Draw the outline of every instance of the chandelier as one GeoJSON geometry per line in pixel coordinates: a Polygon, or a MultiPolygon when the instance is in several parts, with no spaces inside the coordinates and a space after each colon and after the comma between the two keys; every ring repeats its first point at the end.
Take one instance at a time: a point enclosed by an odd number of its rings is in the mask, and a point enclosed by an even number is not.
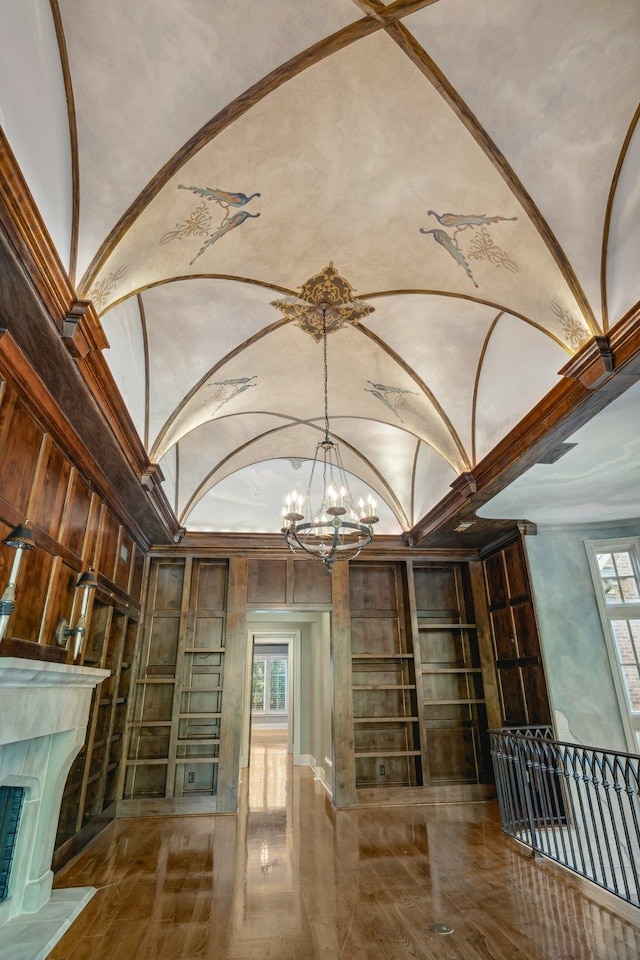
{"type": "MultiPolygon", "coordinates": [[[[299,318],[305,314],[314,318],[315,330],[306,330],[317,340],[321,338],[323,346],[324,436],[317,444],[306,490],[300,493],[296,490],[286,496],[282,514],[283,520],[282,533],[293,553],[305,553],[322,560],[330,574],[334,561],[354,559],[373,538],[373,526],[379,519],[375,514],[376,503],[371,494],[355,503],[343,463],[339,444],[331,439],[328,410],[327,330],[340,327],[346,322],[357,323],[361,316],[373,310],[367,304],[350,302],[351,287],[343,281],[348,297],[339,297],[339,302],[305,302],[295,297],[274,303],[286,316],[295,310],[299,325],[305,329],[299,318]],[[353,319],[346,317],[350,306],[355,307],[353,319]],[[321,484],[321,493],[316,492],[321,484]]],[[[331,263],[324,273],[331,271],[331,279],[338,277],[331,263]]]]}

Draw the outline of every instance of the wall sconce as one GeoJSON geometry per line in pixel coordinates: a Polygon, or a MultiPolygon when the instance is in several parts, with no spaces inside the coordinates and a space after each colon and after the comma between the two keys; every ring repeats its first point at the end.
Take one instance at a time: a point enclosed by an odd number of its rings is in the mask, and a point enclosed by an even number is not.
{"type": "Polygon", "coordinates": [[[7,586],[0,600],[0,640],[4,638],[10,616],[15,608],[15,588],[22,556],[23,550],[32,550],[36,547],[32,530],[28,520],[16,526],[4,540],[4,545],[14,548],[16,551],[7,586]]]}
{"type": "Polygon", "coordinates": [[[76,590],[83,590],[81,610],[75,627],[71,627],[65,618],[61,618],[58,622],[55,634],[56,644],[60,647],[66,648],[70,638],[74,636],[73,663],[77,659],[80,653],[83,639],[86,633],[86,617],[89,599],[89,591],[98,588],[98,583],[93,568],[89,569],[81,574],[76,584],[76,590]]]}

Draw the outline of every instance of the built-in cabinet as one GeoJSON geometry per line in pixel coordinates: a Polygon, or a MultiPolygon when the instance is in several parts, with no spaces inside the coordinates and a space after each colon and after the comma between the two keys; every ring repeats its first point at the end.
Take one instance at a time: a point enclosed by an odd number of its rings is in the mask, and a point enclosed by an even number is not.
{"type": "Polygon", "coordinates": [[[152,564],[148,593],[148,607],[140,656],[137,666],[128,735],[126,765],[122,796],[125,801],[141,801],[157,798],[180,798],[188,796],[215,796],[217,792],[224,679],[228,565],[224,560],[188,560],[160,561],[152,564]]]}
{"type": "Polygon", "coordinates": [[[523,725],[550,724],[551,716],[543,664],[525,556],[522,541],[518,539],[495,552],[484,560],[484,572],[493,646],[492,652],[497,676],[502,723],[506,725],[523,725]]]}
{"type": "Polygon", "coordinates": [[[413,564],[413,573],[416,632],[415,636],[417,669],[421,677],[421,699],[425,748],[425,778],[430,783],[481,783],[487,780],[487,715],[480,654],[467,564],[434,564],[427,566],[413,564]]]}
{"type": "MultiPolygon", "coordinates": [[[[498,607],[498,576],[491,562],[485,569],[479,560],[359,558],[348,565],[336,564],[331,578],[315,560],[254,557],[204,557],[194,554],[169,555],[168,551],[150,557],[143,631],[133,680],[118,811],[128,815],[156,812],[236,810],[241,743],[245,724],[248,651],[247,610],[330,610],[333,744],[332,790],[335,804],[481,799],[492,794],[492,773],[488,750],[487,726],[499,724],[504,716],[494,653],[502,649],[494,629],[502,616],[498,607]]],[[[527,623],[521,584],[503,556],[501,570],[513,588],[509,593],[512,622],[527,623]]],[[[533,665],[520,656],[518,670],[533,665]]]]}
{"type": "Polygon", "coordinates": [[[54,865],[58,868],[114,816],[123,751],[126,713],[131,681],[131,668],[138,628],[138,611],[131,609],[123,609],[100,591],[94,602],[90,625],[85,642],[83,665],[110,670],[110,676],[95,688],[92,699],[85,743],[73,763],[64,788],[57,834],[54,865]]]}
{"type": "MultiPolygon", "coordinates": [[[[487,720],[481,662],[467,565],[462,563],[425,564],[400,562],[362,563],[350,564],[351,644],[355,782],[356,789],[368,788],[427,787],[482,784],[490,780],[487,746],[487,720]]],[[[371,792],[361,793],[360,799],[373,798],[371,792]]]]}
{"type": "Polygon", "coordinates": [[[423,781],[421,755],[414,652],[405,614],[405,590],[402,564],[360,564],[352,563],[350,571],[351,642],[355,779],[356,788],[376,786],[421,786],[423,781]]]}

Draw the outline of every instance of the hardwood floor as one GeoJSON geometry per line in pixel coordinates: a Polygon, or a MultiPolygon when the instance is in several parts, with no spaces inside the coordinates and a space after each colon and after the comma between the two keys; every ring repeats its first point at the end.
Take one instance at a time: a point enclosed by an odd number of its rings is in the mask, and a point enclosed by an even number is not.
{"type": "Polygon", "coordinates": [[[99,891],[49,956],[49,960],[313,960],[402,960],[569,960],[636,960],[640,955],[640,911],[618,905],[607,895],[588,896],[580,884],[550,863],[531,861],[519,847],[501,833],[495,803],[375,808],[334,812],[305,768],[293,770],[282,736],[261,732],[252,738],[250,777],[244,784],[241,814],[116,821],[56,877],[56,886],[95,885],[99,891]],[[430,930],[436,922],[454,927],[448,936],[430,930]]]}

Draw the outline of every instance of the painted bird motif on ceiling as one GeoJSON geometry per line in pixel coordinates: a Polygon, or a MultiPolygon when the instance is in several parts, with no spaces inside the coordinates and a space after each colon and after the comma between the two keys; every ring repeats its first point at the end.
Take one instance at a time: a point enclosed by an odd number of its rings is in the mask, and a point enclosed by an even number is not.
{"type": "Polygon", "coordinates": [[[180,184],[177,188],[190,191],[196,195],[208,200],[212,200],[216,203],[228,209],[229,206],[238,207],[245,206],[251,199],[262,196],[259,192],[254,193],[248,196],[242,193],[234,193],[221,190],[214,188],[203,188],[195,186],[187,186],[180,184]]]}
{"type": "Polygon", "coordinates": [[[221,224],[206,241],[196,255],[190,262],[190,266],[212,245],[224,235],[242,224],[248,218],[256,218],[260,216],[260,212],[253,214],[247,211],[239,211],[229,218],[225,218],[221,224]]]}
{"type": "Polygon", "coordinates": [[[365,391],[370,393],[384,404],[397,418],[400,422],[404,422],[398,411],[398,407],[416,415],[416,411],[411,406],[404,395],[420,395],[413,391],[403,388],[390,386],[380,383],[376,383],[367,380],[371,387],[364,387],[365,391]]]}
{"type": "MultiPolygon", "coordinates": [[[[517,265],[505,255],[501,248],[496,248],[492,257],[485,256],[484,248],[493,244],[491,239],[486,230],[487,224],[494,224],[503,221],[515,221],[518,217],[506,217],[499,215],[467,215],[448,212],[440,214],[433,210],[429,210],[428,215],[434,217],[442,227],[446,227],[451,233],[446,230],[437,228],[420,228],[420,233],[432,235],[435,241],[441,245],[464,271],[477,289],[478,285],[472,272],[466,255],[459,245],[456,238],[459,233],[470,228],[477,227],[484,231],[486,238],[484,246],[478,244],[473,255],[474,259],[488,259],[495,264],[504,265],[517,272],[517,265]]],[[[474,238],[478,237],[477,233],[474,238]]]]}
{"type": "Polygon", "coordinates": [[[182,221],[177,223],[174,229],[166,232],[160,239],[159,244],[165,244],[177,239],[193,236],[207,236],[206,241],[190,262],[190,266],[211,246],[232,230],[238,227],[249,218],[257,218],[261,214],[238,209],[233,213],[232,208],[244,207],[253,199],[262,195],[258,192],[249,195],[239,192],[230,192],[215,188],[192,186],[179,184],[177,189],[189,191],[203,200],[196,209],[182,221]],[[218,225],[211,229],[212,217],[207,206],[210,202],[223,208],[224,216],[218,225]]]}
{"type": "Polygon", "coordinates": [[[451,213],[447,213],[439,214],[432,210],[428,210],[428,215],[435,217],[442,226],[454,228],[454,233],[472,226],[479,226],[486,225],[503,221],[515,221],[518,217],[512,217],[477,215],[462,215],[451,213]]]}
{"type": "Polygon", "coordinates": [[[455,241],[446,231],[439,229],[430,229],[420,228],[420,233],[425,234],[431,234],[436,242],[443,246],[453,259],[461,266],[476,288],[478,288],[478,284],[473,276],[471,269],[464,255],[455,241]]]}

